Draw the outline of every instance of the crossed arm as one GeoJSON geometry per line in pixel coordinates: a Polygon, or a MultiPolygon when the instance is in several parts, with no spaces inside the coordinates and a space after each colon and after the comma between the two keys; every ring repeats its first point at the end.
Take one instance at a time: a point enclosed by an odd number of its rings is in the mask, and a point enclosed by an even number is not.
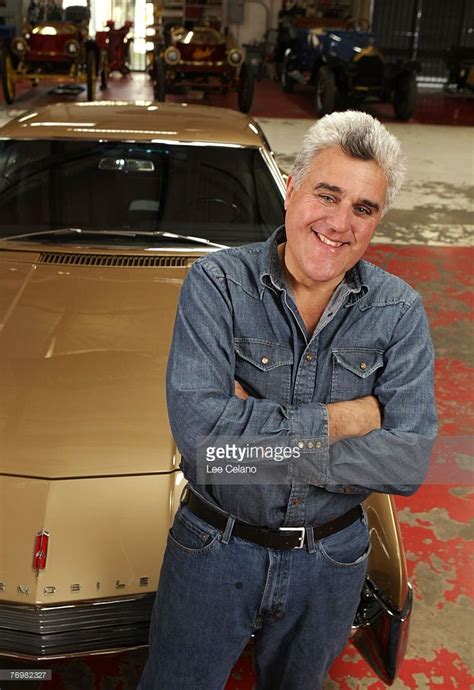
{"type": "MultiPolygon", "coordinates": [[[[365,436],[370,432],[381,428],[382,416],[381,411],[381,407],[376,397],[369,395],[353,400],[327,404],[328,420],[328,432],[330,444],[345,439],[365,436]]],[[[235,395],[242,400],[246,400],[250,396],[238,381],[235,381],[235,395]]]]}

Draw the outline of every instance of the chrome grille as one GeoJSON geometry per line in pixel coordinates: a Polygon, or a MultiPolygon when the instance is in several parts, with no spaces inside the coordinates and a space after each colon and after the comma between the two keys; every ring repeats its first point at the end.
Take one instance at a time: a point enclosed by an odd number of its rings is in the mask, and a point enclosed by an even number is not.
{"type": "Polygon", "coordinates": [[[72,653],[104,650],[121,647],[125,648],[147,644],[150,618],[155,594],[151,593],[140,596],[78,604],[69,604],[33,607],[22,605],[0,604],[0,651],[42,657],[72,653]]]}

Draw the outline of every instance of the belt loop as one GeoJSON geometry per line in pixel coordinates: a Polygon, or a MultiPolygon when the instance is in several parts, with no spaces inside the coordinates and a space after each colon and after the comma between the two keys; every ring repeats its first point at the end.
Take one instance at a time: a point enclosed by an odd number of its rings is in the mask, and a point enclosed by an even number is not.
{"type": "Polygon", "coordinates": [[[228,544],[231,537],[236,519],[236,518],[231,515],[229,515],[223,535],[221,541],[221,543],[226,544],[228,544]]]}
{"type": "Polygon", "coordinates": [[[309,554],[310,553],[315,553],[316,549],[316,545],[315,544],[313,527],[311,526],[306,526],[306,541],[309,554]]]}

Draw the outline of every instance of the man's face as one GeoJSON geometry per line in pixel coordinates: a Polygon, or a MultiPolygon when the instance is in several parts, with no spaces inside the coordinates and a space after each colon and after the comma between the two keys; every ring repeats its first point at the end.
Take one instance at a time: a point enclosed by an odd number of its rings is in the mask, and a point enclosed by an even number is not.
{"type": "Polygon", "coordinates": [[[287,241],[285,252],[285,267],[296,282],[311,287],[317,283],[337,286],[345,274],[362,256],[370,242],[380,219],[385,202],[387,183],[381,167],[373,161],[366,161],[350,157],[336,146],[316,153],[310,168],[298,187],[294,185],[292,177],[288,179],[285,204],[287,241]]]}

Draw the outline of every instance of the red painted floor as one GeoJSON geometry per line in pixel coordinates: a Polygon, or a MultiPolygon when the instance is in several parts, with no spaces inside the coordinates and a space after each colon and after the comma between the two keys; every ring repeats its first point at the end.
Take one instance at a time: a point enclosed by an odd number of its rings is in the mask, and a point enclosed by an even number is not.
{"type": "MultiPolygon", "coordinates": [[[[313,102],[313,88],[296,86],[294,94],[284,93],[279,83],[268,79],[256,82],[254,100],[250,114],[256,117],[307,118],[311,119],[315,118],[313,102]]],[[[440,90],[420,88],[417,108],[412,122],[425,124],[462,125],[474,125],[474,94],[462,95],[447,93],[440,90]]],[[[153,100],[152,86],[148,76],[142,73],[134,73],[125,79],[112,75],[109,81],[109,87],[104,91],[97,90],[96,96],[98,100],[153,100]]],[[[28,81],[17,85],[17,95],[13,108],[18,109],[25,109],[61,100],[85,100],[85,92],[77,96],[60,96],[50,95],[49,91],[55,87],[54,83],[43,82],[33,89],[28,81]]],[[[167,96],[167,100],[196,102],[232,108],[237,108],[236,93],[225,96],[199,97],[167,96]]],[[[383,121],[396,121],[391,104],[372,103],[361,106],[383,121]]],[[[0,93],[0,107],[5,103],[0,93]]]]}

